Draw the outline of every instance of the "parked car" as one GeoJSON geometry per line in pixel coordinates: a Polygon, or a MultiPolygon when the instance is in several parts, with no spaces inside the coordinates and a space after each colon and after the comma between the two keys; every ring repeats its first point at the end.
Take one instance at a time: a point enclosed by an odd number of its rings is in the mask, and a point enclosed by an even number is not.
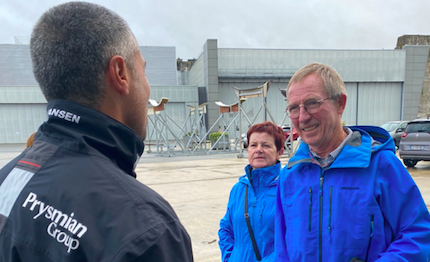
{"type": "Polygon", "coordinates": [[[418,161],[430,161],[430,119],[418,119],[413,121],[409,122],[404,131],[400,142],[399,151],[399,156],[403,159],[403,163],[408,167],[414,167],[418,161]]]}
{"type": "Polygon", "coordinates": [[[293,141],[298,139],[299,136],[298,133],[297,133],[295,128],[293,126],[292,133],[291,132],[291,127],[287,126],[283,126],[282,129],[284,130],[285,138],[290,140],[292,139],[293,141]],[[292,137],[290,139],[290,133],[292,137]]]}
{"type": "Polygon", "coordinates": [[[392,138],[393,138],[396,148],[398,148],[402,135],[402,134],[406,127],[409,122],[410,121],[389,121],[380,126],[388,131],[392,138]]]}
{"type": "Polygon", "coordinates": [[[293,141],[297,140],[299,136],[294,127],[293,126],[292,131],[290,126],[282,126],[283,132],[284,130],[285,139],[285,143],[284,148],[291,148],[292,141],[293,141]]]}

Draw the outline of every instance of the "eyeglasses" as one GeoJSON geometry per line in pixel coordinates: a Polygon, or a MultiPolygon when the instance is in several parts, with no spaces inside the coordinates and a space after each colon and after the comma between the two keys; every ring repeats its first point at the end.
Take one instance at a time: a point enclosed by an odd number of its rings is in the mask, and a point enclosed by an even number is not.
{"type": "Polygon", "coordinates": [[[314,99],[311,99],[300,105],[290,105],[286,108],[288,116],[292,119],[296,119],[299,118],[300,112],[300,107],[303,106],[306,112],[310,114],[315,114],[319,109],[321,105],[325,100],[331,99],[333,99],[330,97],[318,100],[314,99]]]}

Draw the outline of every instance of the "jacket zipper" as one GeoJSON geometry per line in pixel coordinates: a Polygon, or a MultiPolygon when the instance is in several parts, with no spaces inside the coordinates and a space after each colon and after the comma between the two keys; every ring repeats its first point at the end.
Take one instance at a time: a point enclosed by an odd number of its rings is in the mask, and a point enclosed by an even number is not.
{"type": "Polygon", "coordinates": [[[309,187],[309,219],[308,230],[310,233],[311,229],[311,222],[312,206],[312,187],[309,187]]]}
{"type": "Polygon", "coordinates": [[[324,181],[323,172],[320,177],[320,181],[319,198],[320,211],[319,214],[319,261],[322,262],[322,225],[323,209],[322,211],[323,205],[323,183],[324,181]]]}
{"type": "Polygon", "coordinates": [[[329,241],[331,241],[331,234],[330,236],[331,230],[331,223],[332,207],[332,198],[333,186],[330,187],[329,200],[329,216],[328,227],[329,241]]]}
{"type": "Polygon", "coordinates": [[[369,243],[367,248],[365,262],[366,262],[369,254],[370,246],[372,242],[374,229],[374,215],[371,215],[370,220],[370,230],[369,243]]]}
{"type": "Polygon", "coordinates": [[[264,210],[265,205],[264,207],[264,202],[263,202],[260,214],[259,218],[262,219],[262,215],[264,210]]]}

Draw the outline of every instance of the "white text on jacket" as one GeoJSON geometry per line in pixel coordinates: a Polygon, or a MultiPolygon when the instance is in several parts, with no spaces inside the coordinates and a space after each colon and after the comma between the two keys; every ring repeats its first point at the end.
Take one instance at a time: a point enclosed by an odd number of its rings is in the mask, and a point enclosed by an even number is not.
{"type": "Polygon", "coordinates": [[[26,199],[22,205],[24,208],[28,206],[29,210],[33,212],[36,208],[37,213],[32,219],[36,219],[43,215],[47,219],[52,221],[47,228],[47,233],[59,242],[64,244],[68,248],[67,252],[70,252],[72,250],[76,250],[79,246],[79,240],[72,237],[76,235],[79,239],[86,233],[87,227],[79,222],[73,218],[75,213],[68,215],[53,207],[44,203],[44,202],[37,200],[37,194],[30,192],[26,199]],[[74,235],[70,236],[67,232],[67,231],[74,235]],[[65,229],[66,231],[62,231],[61,228],[65,229]]]}
{"type": "Polygon", "coordinates": [[[80,120],[80,116],[73,113],[69,112],[59,109],[52,108],[48,110],[48,115],[56,116],[57,117],[66,120],[70,122],[74,122],[74,123],[78,124],[80,120]]]}

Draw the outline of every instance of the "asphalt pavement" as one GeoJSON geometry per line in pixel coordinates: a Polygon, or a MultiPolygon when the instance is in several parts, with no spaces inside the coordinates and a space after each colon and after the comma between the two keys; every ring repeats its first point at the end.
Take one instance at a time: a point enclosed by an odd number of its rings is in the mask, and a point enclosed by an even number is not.
{"type": "MultiPolygon", "coordinates": [[[[219,227],[219,222],[225,213],[230,190],[244,172],[243,168],[248,164],[245,150],[243,158],[238,158],[238,152],[215,152],[189,155],[159,156],[145,152],[137,166],[136,171],[138,180],[152,188],[169,201],[190,235],[192,240],[195,262],[216,262],[221,261],[217,234],[219,227]]],[[[407,168],[420,190],[428,207],[430,208],[430,162],[419,162],[415,168],[407,168]]],[[[0,145],[0,168],[20,153],[24,148],[24,144],[7,145],[0,145]]],[[[285,155],[280,159],[284,166],[287,162],[289,156],[285,155]]]]}

